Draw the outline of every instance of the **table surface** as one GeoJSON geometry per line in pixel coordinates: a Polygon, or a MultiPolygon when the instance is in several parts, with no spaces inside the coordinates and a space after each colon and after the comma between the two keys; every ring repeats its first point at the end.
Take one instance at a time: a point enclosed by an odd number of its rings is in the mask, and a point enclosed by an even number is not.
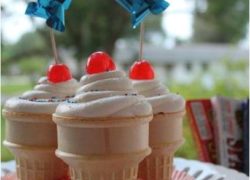
{"type": "MultiPolygon", "coordinates": [[[[186,172],[196,180],[247,180],[250,178],[245,175],[245,174],[237,172],[237,171],[220,166],[212,164],[202,162],[193,160],[188,160],[181,158],[175,158],[174,161],[174,165],[176,170],[180,171],[184,171],[186,172]]],[[[2,162],[1,165],[1,174],[3,175],[10,172],[14,172],[15,170],[15,161],[10,161],[8,162],[2,162]]]]}

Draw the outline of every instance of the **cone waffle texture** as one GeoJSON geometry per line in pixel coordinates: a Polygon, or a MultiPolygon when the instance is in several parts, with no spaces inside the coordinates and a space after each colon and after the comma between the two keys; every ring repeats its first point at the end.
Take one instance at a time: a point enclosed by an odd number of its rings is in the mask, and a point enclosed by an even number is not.
{"type": "Polygon", "coordinates": [[[185,112],[178,112],[180,113],[162,114],[155,115],[153,119],[150,124],[149,131],[150,146],[153,152],[148,156],[140,163],[139,170],[139,177],[144,180],[171,180],[173,169],[173,158],[175,153],[180,146],[183,142],[182,127],[182,119],[185,112]]]}
{"type": "Polygon", "coordinates": [[[57,123],[58,133],[58,148],[56,152],[56,155],[65,161],[70,167],[70,175],[72,180],[137,180],[138,170],[138,165],[151,151],[148,144],[149,121],[152,119],[152,116],[125,118],[102,118],[83,119],[77,118],[61,117],[54,115],[53,120],[57,123]]]}
{"type": "Polygon", "coordinates": [[[55,156],[55,152],[57,145],[57,141],[56,126],[52,120],[52,115],[46,114],[37,114],[18,112],[12,112],[4,110],[3,113],[6,118],[6,139],[3,144],[12,152],[15,157],[17,165],[16,164],[17,178],[19,180],[55,180],[59,179],[68,175],[68,168],[66,164],[60,159],[55,156]]]}
{"type": "Polygon", "coordinates": [[[174,154],[169,153],[169,154],[158,156],[152,156],[146,157],[140,165],[140,172],[139,176],[142,177],[146,178],[148,180],[150,179],[155,180],[171,180],[171,178],[173,170],[173,160],[174,154]]]}
{"type": "Polygon", "coordinates": [[[59,180],[65,174],[62,172],[67,172],[67,167],[64,163],[54,159],[49,158],[45,159],[32,159],[20,157],[16,156],[16,170],[18,179],[23,180],[54,180],[58,179],[59,180]]]}
{"type": "Polygon", "coordinates": [[[71,180],[78,180],[82,179],[87,180],[137,180],[138,168],[137,164],[136,166],[134,166],[118,170],[119,171],[114,171],[110,173],[101,172],[99,173],[92,173],[82,169],[78,169],[70,168],[71,180]]]}

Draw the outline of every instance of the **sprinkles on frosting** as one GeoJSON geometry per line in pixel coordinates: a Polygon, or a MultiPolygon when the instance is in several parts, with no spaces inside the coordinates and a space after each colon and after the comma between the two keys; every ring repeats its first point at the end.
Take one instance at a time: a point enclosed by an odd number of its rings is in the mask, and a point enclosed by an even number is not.
{"type": "Polygon", "coordinates": [[[19,99],[26,100],[34,102],[47,102],[45,103],[49,102],[56,103],[67,101],[71,98],[75,97],[73,96],[65,96],[67,97],[63,98],[52,97],[48,99],[33,98],[29,99],[21,97],[19,97],[19,99]]]}

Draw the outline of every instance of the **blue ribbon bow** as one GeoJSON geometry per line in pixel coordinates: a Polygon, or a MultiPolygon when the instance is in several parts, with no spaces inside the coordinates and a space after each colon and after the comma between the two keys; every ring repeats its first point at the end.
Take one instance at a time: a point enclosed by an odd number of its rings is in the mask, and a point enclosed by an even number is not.
{"type": "Polygon", "coordinates": [[[147,16],[151,13],[156,15],[161,13],[165,10],[166,10],[169,5],[169,3],[164,0],[116,0],[121,6],[131,14],[132,18],[132,22],[133,28],[136,28],[144,19],[147,16]]]}
{"type": "Polygon", "coordinates": [[[32,16],[35,16],[40,17],[46,19],[46,24],[50,27],[56,30],[61,32],[65,31],[65,24],[64,13],[69,7],[71,3],[71,0],[38,0],[38,2],[31,2],[29,3],[27,8],[25,14],[32,16]]]}

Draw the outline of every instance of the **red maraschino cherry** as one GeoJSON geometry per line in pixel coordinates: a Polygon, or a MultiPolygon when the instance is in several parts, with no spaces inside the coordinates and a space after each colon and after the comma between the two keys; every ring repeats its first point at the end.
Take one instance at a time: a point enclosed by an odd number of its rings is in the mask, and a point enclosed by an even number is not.
{"type": "Polygon", "coordinates": [[[134,80],[150,80],[154,79],[154,71],[152,66],[148,61],[144,60],[139,60],[141,61],[137,61],[131,66],[129,74],[130,78],[134,80]]]}
{"type": "Polygon", "coordinates": [[[100,51],[96,52],[95,52],[90,55],[87,61],[85,69],[87,74],[93,74],[105,72],[110,71],[112,71],[116,69],[116,67],[112,59],[107,53],[100,51]]]}
{"type": "Polygon", "coordinates": [[[54,83],[58,83],[66,81],[71,79],[72,77],[71,73],[68,67],[64,64],[53,64],[52,66],[51,64],[47,72],[47,77],[50,82],[54,83]]]}

